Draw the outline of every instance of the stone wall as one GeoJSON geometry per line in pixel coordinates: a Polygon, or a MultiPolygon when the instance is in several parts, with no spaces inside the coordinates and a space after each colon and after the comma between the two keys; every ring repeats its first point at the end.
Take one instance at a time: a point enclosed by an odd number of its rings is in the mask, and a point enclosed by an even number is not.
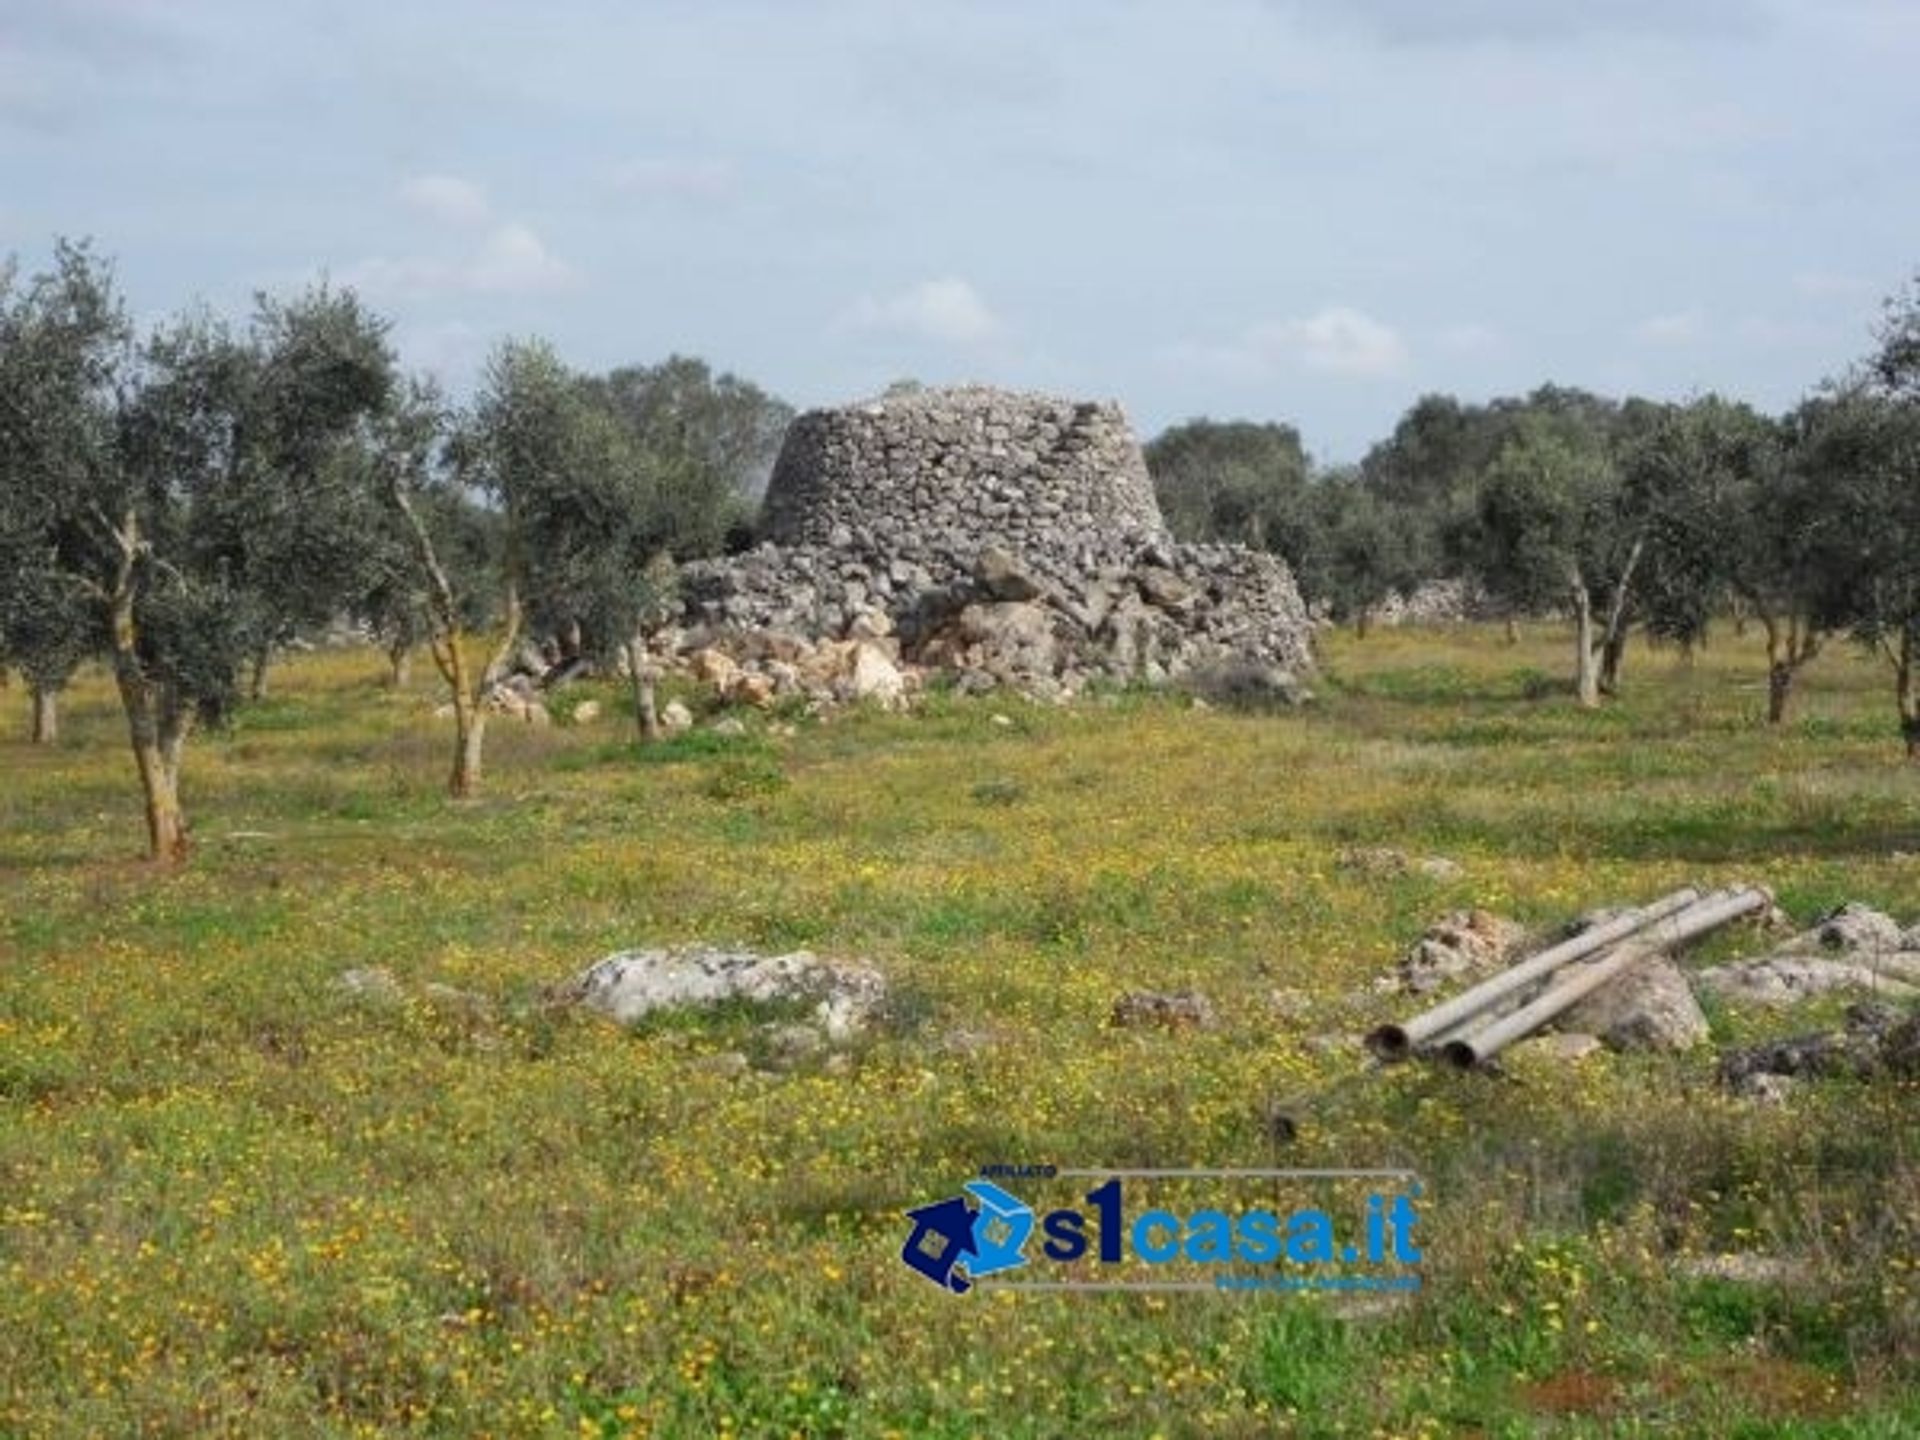
{"type": "MultiPolygon", "coordinates": [[[[687,566],[681,575],[682,626],[665,647],[682,653],[718,645],[759,664],[766,634],[883,646],[904,665],[946,672],[970,690],[1005,685],[1040,694],[1070,693],[1091,678],[1158,683],[1222,665],[1269,677],[1273,693],[1287,693],[1311,663],[1309,622],[1287,567],[1270,555],[1238,547],[1175,545],[1160,514],[1138,444],[1118,406],[976,388],[916,392],[801,416],[792,425],[770,481],[762,517],[767,543],[744,555],[687,566]]],[[[792,663],[780,660],[769,673],[783,685],[792,663]]]]}
{"type": "Polygon", "coordinates": [[[763,534],[776,545],[848,551],[919,564],[943,583],[969,571],[981,550],[1002,545],[1040,572],[1063,581],[1130,558],[1144,548],[1170,542],[1139,447],[1119,406],[976,388],[911,392],[849,407],[808,412],[792,423],[763,502],[763,534]]]}

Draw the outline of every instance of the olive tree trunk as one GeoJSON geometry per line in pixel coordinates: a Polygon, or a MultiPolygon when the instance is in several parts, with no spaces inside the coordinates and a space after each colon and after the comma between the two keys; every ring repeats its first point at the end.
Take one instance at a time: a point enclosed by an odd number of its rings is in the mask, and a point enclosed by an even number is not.
{"type": "Polygon", "coordinates": [[[53,687],[33,682],[31,686],[31,713],[30,742],[37,745],[52,745],[58,740],[58,691],[53,687]]]}
{"type": "Polygon", "coordinates": [[[657,742],[661,733],[656,694],[657,676],[654,668],[648,660],[641,640],[636,636],[627,642],[626,650],[640,742],[645,746],[657,742]]]}

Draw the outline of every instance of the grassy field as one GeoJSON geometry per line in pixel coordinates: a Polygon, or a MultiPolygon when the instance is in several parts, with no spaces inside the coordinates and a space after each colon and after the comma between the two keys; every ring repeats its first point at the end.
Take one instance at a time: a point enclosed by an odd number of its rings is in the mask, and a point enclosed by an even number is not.
{"type": "MultiPolygon", "coordinates": [[[[718,743],[698,734],[640,756],[618,715],[575,729],[493,728],[486,797],[456,806],[440,794],[450,741],[427,678],[394,695],[370,653],[300,658],[277,674],[277,695],[189,749],[185,786],[198,852],[179,874],[145,867],[133,769],[107,685],[91,676],[73,692],[57,749],[0,739],[0,1434],[901,1435],[1635,1434],[1908,1436],[1920,1432],[1920,1095],[1888,1084],[1826,1082],[1771,1110],[1719,1093],[1711,1054],[1515,1063],[1503,1079],[1406,1067],[1365,1077],[1348,1036],[1407,1007],[1367,988],[1431,919],[1471,904],[1542,924],[1693,881],[1764,882],[1799,920],[1849,898],[1920,920],[1920,768],[1902,762],[1886,676],[1838,649],[1807,673],[1796,719],[1769,733],[1756,647],[1726,635],[1692,665],[1635,648],[1618,704],[1581,714],[1561,684],[1568,644],[1546,629],[1510,647],[1493,631],[1332,638],[1314,706],[1248,716],[1133,695],[1057,711],[992,697],[718,743]],[[989,1161],[1101,1166],[1406,1165],[1424,1177],[1425,1288],[1401,1305],[1282,1295],[943,1295],[898,1263],[903,1208],[945,1196],[989,1161]],[[756,1017],[736,1011],[626,1031],[539,1004],[540,991],[613,948],[701,939],[871,958],[899,994],[888,1021],[842,1064],[760,1073],[756,1017]],[[1191,987],[1211,997],[1222,1023],[1199,1033],[1109,1028],[1122,991],[1191,987]],[[1785,1257],[1804,1270],[1788,1285],[1691,1278],[1686,1259],[1727,1252],[1785,1257]],[[1460,878],[1368,874],[1336,863],[1355,844],[1455,858],[1460,878]],[[338,976],[388,966],[406,999],[355,997],[338,976]],[[1271,1110],[1304,1097],[1297,1140],[1276,1138],[1271,1110]]],[[[1718,1040],[1814,1027],[1834,1013],[1713,1016],[1718,1040]]]]}

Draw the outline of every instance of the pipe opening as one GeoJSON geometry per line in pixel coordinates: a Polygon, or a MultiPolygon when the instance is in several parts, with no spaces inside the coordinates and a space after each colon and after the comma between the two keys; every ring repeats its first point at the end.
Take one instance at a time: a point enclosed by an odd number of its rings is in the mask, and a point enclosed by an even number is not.
{"type": "Polygon", "coordinates": [[[1450,1064],[1460,1069],[1471,1069],[1476,1066],[1478,1058],[1473,1045],[1468,1041],[1461,1038],[1447,1042],[1441,1049],[1441,1055],[1450,1064]]]}
{"type": "Polygon", "coordinates": [[[1366,1039],[1367,1048],[1381,1060],[1387,1062],[1398,1062],[1408,1058],[1412,1048],[1405,1029],[1398,1024],[1384,1024],[1369,1033],[1366,1039]]]}

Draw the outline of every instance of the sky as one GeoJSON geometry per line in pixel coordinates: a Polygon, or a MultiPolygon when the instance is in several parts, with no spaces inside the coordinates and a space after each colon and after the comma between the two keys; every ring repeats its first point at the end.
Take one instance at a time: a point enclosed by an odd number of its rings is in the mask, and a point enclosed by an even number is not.
{"type": "Polygon", "coordinates": [[[143,321],[200,301],[228,314],[322,278],[355,288],[388,318],[402,358],[464,391],[499,338],[538,333],[588,371],[694,353],[804,407],[853,401],[898,380],[990,383],[1121,401],[1144,436],[1191,416],[1286,421],[1322,461],[1357,460],[1422,393],[1481,400],[1551,382],[1670,399],[1716,390],[1778,411],[1867,352],[1882,299],[1920,271],[1920,12],[1915,0],[585,0],[275,0],[0,0],[0,250],[37,269],[59,235],[93,237],[143,321]]]}

